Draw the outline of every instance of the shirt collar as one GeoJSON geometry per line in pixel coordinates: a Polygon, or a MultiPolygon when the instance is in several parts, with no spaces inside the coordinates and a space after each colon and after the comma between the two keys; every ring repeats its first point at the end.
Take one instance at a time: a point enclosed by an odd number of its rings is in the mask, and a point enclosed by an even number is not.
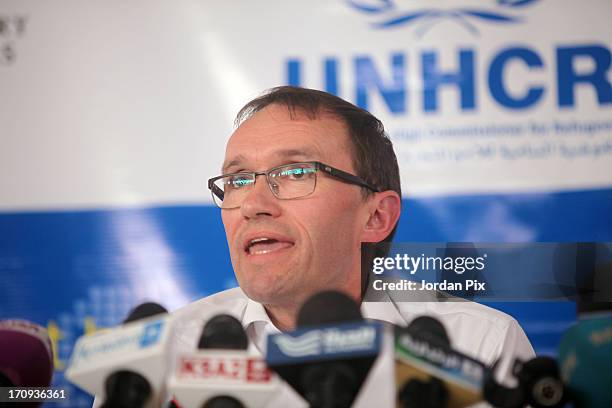
{"type": "Polygon", "coordinates": [[[367,319],[376,320],[400,326],[404,326],[408,324],[392,301],[378,302],[362,302],[361,307],[362,316],[367,319]]]}
{"type": "Polygon", "coordinates": [[[250,351],[256,353],[255,349],[260,353],[265,355],[266,351],[266,344],[267,336],[271,333],[280,333],[280,331],[271,321],[263,305],[248,298],[247,303],[242,319],[242,323],[246,333],[250,340],[250,351]]]}
{"type": "Polygon", "coordinates": [[[247,297],[247,303],[242,319],[243,326],[246,328],[253,323],[258,322],[264,322],[274,326],[269,317],[263,305],[247,297]]]}
{"type": "MultiPolygon", "coordinates": [[[[369,302],[362,302],[361,307],[361,311],[364,318],[381,321],[397,325],[406,325],[407,323],[400,313],[398,309],[391,299],[385,299],[385,301],[369,302]]],[[[242,319],[243,327],[247,329],[257,322],[261,322],[262,326],[268,327],[271,332],[281,332],[271,321],[263,305],[248,298],[247,303],[242,319]]]]}

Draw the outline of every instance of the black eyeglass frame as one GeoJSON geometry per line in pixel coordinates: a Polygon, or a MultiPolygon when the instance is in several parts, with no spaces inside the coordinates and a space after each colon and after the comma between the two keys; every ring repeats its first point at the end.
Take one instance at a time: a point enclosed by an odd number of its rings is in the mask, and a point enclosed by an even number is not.
{"type": "MultiPolygon", "coordinates": [[[[224,193],[218,186],[213,183],[219,179],[230,176],[245,175],[253,176],[255,185],[257,176],[262,175],[266,176],[266,182],[271,189],[270,184],[268,180],[269,174],[283,167],[295,165],[313,165],[318,170],[322,171],[326,174],[343,182],[359,186],[370,190],[373,192],[380,192],[380,190],[372,186],[358,176],[352,174],[317,161],[309,161],[307,162],[302,162],[290,163],[272,168],[264,172],[243,172],[223,174],[209,179],[208,182],[208,187],[211,191],[211,194],[216,195],[222,202],[224,198],[224,193]]],[[[279,199],[284,199],[279,197],[272,191],[273,195],[279,199]]],[[[295,197],[299,198],[308,196],[295,197]]]]}

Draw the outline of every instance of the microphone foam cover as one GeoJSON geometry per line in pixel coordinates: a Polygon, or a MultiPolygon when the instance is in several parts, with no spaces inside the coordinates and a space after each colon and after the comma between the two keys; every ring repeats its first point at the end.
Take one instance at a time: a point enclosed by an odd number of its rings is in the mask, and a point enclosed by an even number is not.
{"type": "Polygon", "coordinates": [[[240,401],[233,397],[229,396],[218,396],[209,400],[204,404],[202,408],[243,408],[245,407],[240,401]]]}
{"type": "Polygon", "coordinates": [[[248,346],[248,340],[241,323],[233,316],[225,314],[219,314],[208,320],[204,327],[203,331],[198,344],[198,349],[219,349],[242,350],[246,350],[248,346]]]}
{"type": "Polygon", "coordinates": [[[138,320],[146,318],[159,314],[169,313],[164,307],[157,303],[153,302],[147,302],[141,304],[137,306],[129,313],[127,318],[125,319],[123,323],[129,323],[138,320]]]}
{"type": "Polygon", "coordinates": [[[572,395],[576,400],[575,406],[581,408],[607,408],[612,407],[612,375],[610,375],[610,367],[612,367],[612,317],[600,317],[580,321],[572,327],[563,335],[559,348],[558,360],[563,381],[569,388],[572,395]]]}
{"type": "Polygon", "coordinates": [[[338,291],[324,291],[316,294],[309,298],[302,306],[298,314],[296,325],[299,328],[310,326],[332,324],[356,321],[363,321],[359,306],[352,298],[338,291]]]}
{"type": "Polygon", "coordinates": [[[4,377],[3,382],[10,381],[12,386],[23,387],[46,387],[50,384],[53,373],[53,359],[51,343],[46,330],[42,327],[29,321],[16,319],[0,321],[0,375],[4,377]]]}
{"type": "Polygon", "coordinates": [[[417,317],[411,321],[406,330],[426,340],[430,343],[439,346],[450,347],[450,340],[445,328],[439,320],[430,316],[423,315],[417,317]]]}

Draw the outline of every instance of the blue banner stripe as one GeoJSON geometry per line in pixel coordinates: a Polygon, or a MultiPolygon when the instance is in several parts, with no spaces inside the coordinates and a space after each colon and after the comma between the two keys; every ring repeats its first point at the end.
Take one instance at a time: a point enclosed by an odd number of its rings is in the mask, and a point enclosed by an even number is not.
{"type": "MultiPolygon", "coordinates": [[[[141,255],[161,242],[171,250],[173,274],[184,283],[186,299],[193,299],[213,293],[235,284],[219,210],[211,206],[175,206],[133,209],[0,213],[0,278],[3,283],[3,295],[0,299],[0,318],[15,317],[27,318],[44,325],[61,314],[72,313],[77,300],[87,298],[89,288],[119,285],[136,285],[133,277],[147,275],[142,265],[129,261],[134,252],[141,255]]],[[[396,241],[477,241],[500,242],[525,241],[612,241],[612,189],[546,194],[480,195],[405,199],[396,241]]],[[[513,314],[525,327],[536,348],[550,349],[556,346],[563,329],[576,319],[573,305],[560,302],[547,303],[536,308],[530,303],[498,303],[492,305],[513,314]],[[542,322],[554,322],[557,326],[542,326],[542,322]]],[[[152,299],[163,303],[165,299],[152,299]]],[[[153,261],[158,254],[152,253],[153,261]]]]}

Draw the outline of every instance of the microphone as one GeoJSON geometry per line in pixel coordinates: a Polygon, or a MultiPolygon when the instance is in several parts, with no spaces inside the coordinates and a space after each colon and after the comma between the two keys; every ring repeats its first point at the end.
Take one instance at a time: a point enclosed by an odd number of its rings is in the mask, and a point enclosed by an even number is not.
{"type": "Polygon", "coordinates": [[[171,321],[165,308],[155,303],[144,303],[133,309],[121,326],[80,337],[75,346],[66,376],[71,381],[89,393],[101,397],[104,401],[101,407],[126,408],[156,407],[160,405],[162,388],[167,365],[167,359],[171,330],[171,321]]]}
{"type": "MultiPolygon", "coordinates": [[[[487,382],[485,393],[489,402],[504,408],[517,408],[528,404],[535,408],[558,408],[564,406],[570,400],[576,408],[606,408],[612,406],[612,378],[609,374],[609,368],[612,364],[612,302],[593,301],[591,292],[586,291],[578,297],[577,305],[580,321],[565,333],[560,344],[558,362],[549,357],[537,357],[525,363],[519,361],[515,362],[514,373],[520,384],[513,389],[503,387],[491,380],[487,382]]],[[[609,280],[610,265],[604,265],[605,269],[601,276],[609,280]]]]}
{"type": "Polygon", "coordinates": [[[331,325],[349,322],[358,322],[363,320],[359,307],[353,299],[342,293],[337,291],[324,291],[310,297],[302,306],[298,313],[296,325],[299,328],[310,326],[331,325]]]}
{"type": "Polygon", "coordinates": [[[451,348],[450,341],[443,325],[437,319],[427,316],[416,317],[407,327],[395,327],[395,338],[396,380],[398,392],[398,406],[414,408],[441,408],[450,407],[457,408],[469,406],[483,400],[482,392],[487,372],[487,368],[482,363],[451,348]]]}
{"type": "Polygon", "coordinates": [[[212,317],[206,323],[198,343],[198,350],[192,353],[185,353],[177,355],[176,364],[167,383],[168,394],[172,396],[171,407],[236,408],[264,408],[280,387],[279,379],[270,372],[262,358],[247,355],[248,340],[240,322],[232,316],[223,314],[212,317]]]}
{"type": "MultiPolygon", "coordinates": [[[[25,320],[12,319],[0,321],[0,387],[48,387],[51,383],[53,372],[53,356],[51,342],[48,336],[46,329],[39,325],[25,320]]],[[[39,406],[41,402],[23,403],[23,407],[34,407],[39,406]]]]}
{"type": "Polygon", "coordinates": [[[143,319],[154,316],[168,313],[168,311],[162,306],[154,302],[145,302],[133,308],[126,318],[123,322],[123,324],[130,323],[138,320],[143,319]]]}
{"type": "Polygon", "coordinates": [[[612,377],[611,373],[612,361],[612,303],[591,305],[592,318],[582,320],[568,330],[564,335],[560,343],[558,359],[561,370],[561,375],[570,395],[577,408],[607,408],[612,407],[612,377]]]}
{"type": "Polygon", "coordinates": [[[246,350],[248,346],[248,340],[245,332],[240,322],[235,317],[228,315],[222,314],[212,317],[206,324],[198,343],[198,349],[215,349],[238,350],[246,350]]]}
{"type": "Polygon", "coordinates": [[[533,408],[562,408],[568,400],[566,388],[562,382],[556,360],[550,357],[540,356],[525,362],[518,360],[514,362],[513,373],[518,381],[518,385],[512,389],[497,383],[492,376],[498,363],[496,362],[486,380],[483,394],[488,402],[499,408],[520,408],[528,405],[533,408]]]}
{"type": "Polygon", "coordinates": [[[267,339],[267,351],[266,360],[269,367],[288,383],[314,408],[325,408],[348,407],[352,404],[381,349],[383,328],[380,324],[364,322],[357,304],[349,297],[339,292],[327,291],[315,295],[305,302],[298,314],[296,331],[271,335],[267,339]]]}

